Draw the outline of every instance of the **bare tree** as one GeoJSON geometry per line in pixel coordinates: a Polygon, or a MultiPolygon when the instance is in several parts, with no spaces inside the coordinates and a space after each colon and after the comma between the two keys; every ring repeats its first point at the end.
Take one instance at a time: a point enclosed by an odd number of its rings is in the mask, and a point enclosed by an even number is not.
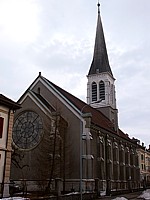
{"type": "Polygon", "coordinates": [[[13,164],[17,167],[15,168],[23,169],[24,167],[28,167],[30,166],[26,164],[22,165],[21,163],[24,158],[24,153],[23,152],[21,153],[22,152],[17,150],[19,149],[14,145],[12,145],[13,151],[12,150],[11,160],[12,164],[13,164]]]}
{"type": "MultiPolygon", "coordinates": [[[[42,145],[40,147],[37,159],[37,165],[40,165],[40,171],[39,175],[43,180],[48,178],[48,182],[46,188],[48,192],[51,188],[52,183],[55,178],[63,178],[65,181],[66,167],[66,140],[65,142],[66,136],[66,132],[68,124],[67,123],[61,116],[59,112],[55,112],[52,116],[51,120],[47,121],[46,128],[45,126],[44,136],[42,141],[42,145]]],[[[44,186],[47,182],[43,182],[44,186]]],[[[65,189],[65,184],[63,187],[64,191],[65,189]]]]}

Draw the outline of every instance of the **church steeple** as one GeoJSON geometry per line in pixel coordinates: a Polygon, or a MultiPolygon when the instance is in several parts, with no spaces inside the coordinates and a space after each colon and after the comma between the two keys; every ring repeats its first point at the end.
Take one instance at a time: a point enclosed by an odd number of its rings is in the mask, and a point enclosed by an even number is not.
{"type": "Polygon", "coordinates": [[[92,63],[88,74],[87,76],[88,80],[87,87],[87,103],[89,104],[93,107],[99,110],[109,118],[114,124],[114,129],[117,130],[118,126],[118,118],[117,113],[116,102],[115,83],[114,85],[115,79],[111,70],[109,63],[105,41],[105,39],[102,25],[100,13],[100,5],[98,1],[98,17],[97,22],[96,33],[94,51],[92,63]]]}
{"type": "Polygon", "coordinates": [[[107,52],[105,41],[103,30],[101,19],[100,12],[100,5],[99,1],[97,5],[98,7],[98,14],[97,25],[96,32],[95,43],[93,59],[88,75],[95,74],[103,72],[108,72],[113,76],[109,63],[107,52]]]}

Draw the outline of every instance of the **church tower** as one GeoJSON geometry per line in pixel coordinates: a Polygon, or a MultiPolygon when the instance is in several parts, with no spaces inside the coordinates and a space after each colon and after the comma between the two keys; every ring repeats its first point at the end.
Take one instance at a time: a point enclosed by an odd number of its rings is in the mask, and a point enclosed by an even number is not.
{"type": "Polygon", "coordinates": [[[87,103],[93,107],[99,110],[104,114],[113,122],[114,126],[113,128],[117,131],[118,127],[118,119],[117,114],[118,112],[116,107],[116,103],[115,84],[114,86],[115,79],[112,72],[111,68],[109,64],[109,61],[107,53],[107,49],[106,47],[104,34],[101,20],[100,11],[100,5],[98,2],[98,15],[96,32],[95,43],[93,58],[89,72],[87,76],[88,80],[87,87],[87,103]]]}

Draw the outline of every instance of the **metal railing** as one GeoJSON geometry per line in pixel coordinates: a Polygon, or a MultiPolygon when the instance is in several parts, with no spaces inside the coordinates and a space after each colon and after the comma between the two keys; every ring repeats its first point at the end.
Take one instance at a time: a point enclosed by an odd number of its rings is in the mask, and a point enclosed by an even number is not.
{"type": "MultiPolygon", "coordinates": [[[[67,179],[64,181],[61,179],[56,179],[52,180],[50,186],[49,190],[46,190],[49,180],[31,180],[22,179],[18,180],[13,180],[13,182],[7,183],[4,184],[0,183],[0,193],[2,197],[2,187],[3,189],[5,184],[9,184],[9,188],[10,196],[12,196],[17,193],[25,197],[29,195],[29,194],[41,196],[43,195],[50,194],[56,196],[65,195],[63,194],[69,193],[76,194],[80,193],[80,180],[78,179],[67,179]]],[[[108,194],[113,194],[136,191],[150,187],[150,182],[138,181],[133,181],[131,180],[125,181],[109,180],[91,179],[83,179],[82,182],[82,190],[83,194],[89,193],[93,194],[97,194],[99,196],[101,192],[105,192],[108,191],[107,195],[108,194]]]]}

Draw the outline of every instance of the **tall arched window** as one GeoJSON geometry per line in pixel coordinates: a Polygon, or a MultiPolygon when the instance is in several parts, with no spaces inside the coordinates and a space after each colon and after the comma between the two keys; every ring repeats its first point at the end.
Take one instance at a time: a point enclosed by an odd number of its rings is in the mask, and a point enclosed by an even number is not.
{"type": "Polygon", "coordinates": [[[118,180],[119,178],[119,152],[118,143],[116,142],[114,142],[113,147],[113,170],[114,180],[118,180]]]}
{"type": "Polygon", "coordinates": [[[103,81],[101,80],[99,83],[99,97],[101,100],[105,100],[105,85],[103,81]]]}
{"type": "Polygon", "coordinates": [[[92,84],[92,101],[97,101],[97,85],[94,81],[92,84]]]}
{"type": "Polygon", "coordinates": [[[126,147],[125,152],[125,160],[126,174],[126,180],[128,180],[131,176],[130,170],[131,172],[130,168],[131,170],[130,165],[130,158],[129,147],[126,147]]]}
{"type": "Polygon", "coordinates": [[[119,156],[120,170],[120,180],[123,180],[121,181],[125,180],[125,150],[123,144],[121,144],[120,147],[119,152],[119,156]]]}
{"type": "Polygon", "coordinates": [[[114,95],[114,91],[113,86],[114,88],[113,84],[111,84],[110,91],[110,101],[113,105],[114,95]]]}

